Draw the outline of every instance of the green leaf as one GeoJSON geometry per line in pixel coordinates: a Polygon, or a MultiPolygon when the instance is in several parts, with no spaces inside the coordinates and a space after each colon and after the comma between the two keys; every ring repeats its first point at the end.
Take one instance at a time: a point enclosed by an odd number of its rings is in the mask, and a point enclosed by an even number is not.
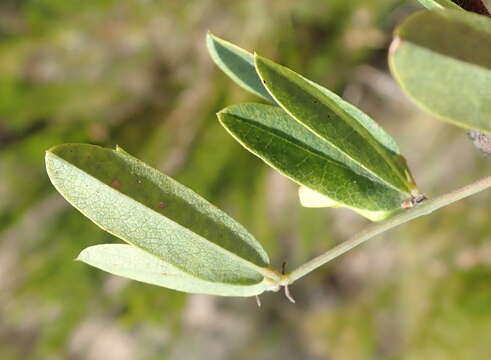
{"type": "Polygon", "coordinates": [[[207,37],[207,46],[210,56],[218,67],[234,81],[240,86],[246,90],[260,97],[274,104],[274,100],[264,87],[255,69],[254,58],[252,54],[237,46],[229,42],[219,38],[208,32],[207,37]]]}
{"type": "Polygon", "coordinates": [[[420,11],[411,16],[396,30],[389,57],[389,62],[392,73],[406,93],[421,107],[442,119],[462,127],[491,132],[491,18],[467,12],[451,10],[420,11]]]}
{"type": "Polygon", "coordinates": [[[103,229],[131,244],[144,250],[175,267],[184,273],[201,280],[217,283],[237,285],[250,285],[262,283],[264,276],[276,277],[275,272],[269,268],[269,258],[259,243],[237,222],[189,189],[167,176],[152,168],[118,148],[114,150],[86,144],[66,144],[57,146],[47,151],[46,156],[47,171],[51,181],[58,191],[75,207],[103,229]]]}
{"type": "Polygon", "coordinates": [[[121,244],[104,244],[89,247],[83,250],[80,254],[77,259],[78,260],[112,274],[147,283],[189,293],[196,293],[226,296],[253,296],[261,293],[268,289],[269,285],[267,281],[252,285],[235,285],[212,282],[208,282],[192,276],[146,252],[133,246],[121,244]]]}
{"type": "MultiPolygon", "coordinates": [[[[344,206],[350,207],[373,220],[380,220],[392,214],[400,205],[400,199],[419,194],[406,163],[393,139],[368,116],[330,91],[273,62],[250,53],[234,45],[208,33],[207,42],[209,52],[217,65],[242,87],[275,104],[279,104],[286,112],[264,108],[243,109],[250,124],[255,123],[268,122],[268,116],[277,116],[283,118],[285,123],[299,122],[288,126],[295,130],[295,137],[306,136],[318,146],[329,149],[327,159],[335,161],[336,165],[346,168],[370,182],[382,187],[391,188],[392,198],[385,201],[375,201],[366,193],[367,204],[360,204],[362,194],[359,190],[354,197],[338,189],[347,185],[334,182],[334,176],[321,187],[317,181],[325,176],[321,173],[299,173],[292,170],[294,156],[290,159],[282,159],[275,154],[268,154],[269,142],[264,149],[265,143],[259,137],[260,131],[256,128],[249,135],[234,127],[225,117],[234,117],[241,118],[241,110],[233,109],[220,113],[222,124],[247,148],[258,155],[271,165],[304,186],[299,189],[299,194],[302,205],[311,207],[344,206]],[[262,110],[271,113],[263,119],[262,110]],[[250,117],[253,112],[261,118],[250,117]],[[255,133],[253,140],[247,137],[255,133]],[[396,207],[394,198],[399,199],[396,207]],[[306,184],[316,182],[315,186],[306,184]],[[287,166],[280,162],[288,162],[287,166]]],[[[265,132],[277,130],[273,121],[266,126],[272,126],[265,132]]]]}
{"type": "Polygon", "coordinates": [[[336,148],[294,119],[279,107],[259,104],[243,104],[230,106],[218,113],[218,117],[223,126],[246,148],[258,156],[271,166],[294,181],[307,187],[310,191],[301,188],[301,195],[304,194],[305,204],[311,206],[345,206],[351,208],[372,220],[381,220],[387,217],[399,209],[402,201],[408,196],[394,188],[376,180],[371,174],[336,148]],[[318,197],[322,202],[313,205],[315,201],[310,200],[315,196],[312,190],[318,193],[318,197]]]}
{"type": "Polygon", "coordinates": [[[461,9],[459,6],[450,0],[418,0],[423,6],[429,9],[442,9],[446,8],[451,9],[461,9]]]}
{"type": "Polygon", "coordinates": [[[287,113],[329,145],[336,149],[352,162],[365,171],[374,180],[407,196],[417,193],[416,187],[405,161],[401,155],[394,140],[367,115],[335,94],[289,69],[262,57],[256,55],[255,62],[257,71],[267,89],[276,101],[287,113]]]}

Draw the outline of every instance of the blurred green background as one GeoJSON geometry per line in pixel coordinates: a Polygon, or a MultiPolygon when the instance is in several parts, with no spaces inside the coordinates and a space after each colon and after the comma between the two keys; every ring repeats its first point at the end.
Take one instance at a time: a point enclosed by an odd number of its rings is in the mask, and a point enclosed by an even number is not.
{"type": "Polygon", "coordinates": [[[263,243],[277,269],[285,260],[289,269],[341,242],[370,223],[347,210],[301,209],[296,197],[296,186],[243,149],[219,126],[214,113],[230,103],[255,100],[227,79],[209,60],[204,41],[207,30],[288,66],[335,91],[373,116],[398,140],[422,191],[433,197],[491,172],[490,160],[476,151],[462,130],[435,120],[413,106],[402,94],[387,71],[386,56],[394,25],[420,7],[416,2],[389,0],[197,0],[193,1],[151,0],[0,0],[0,359],[318,359],[341,360],[376,359],[487,359],[491,353],[491,192],[484,193],[402,226],[346,254],[295,284],[291,290],[298,304],[290,304],[281,293],[266,293],[258,310],[254,299],[223,298],[185,294],[118,278],[73,261],[83,247],[117,241],[69,206],[51,186],[44,170],[44,150],[58,143],[85,142],[111,146],[118,144],[131,153],[176,178],[235,217],[263,243]]]}

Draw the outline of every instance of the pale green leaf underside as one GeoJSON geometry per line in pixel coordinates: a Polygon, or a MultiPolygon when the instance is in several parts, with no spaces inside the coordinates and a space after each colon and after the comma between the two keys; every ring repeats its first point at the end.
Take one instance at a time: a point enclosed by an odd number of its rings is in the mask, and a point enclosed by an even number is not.
{"type": "Polygon", "coordinates": [[[462,127],[491,132],[491,21],[488,17],[467,12],[452,10],[440,10],[436,11],[421,11],[410,17],[397,29],[389,58],[390,67],[394,76],[408,95],[423,108],[442,119],[462,127]]]}
{"type": "Polygon", "coordinates": [[[257,71],[267,89],[279,105],[290,115],[300,123],[368,172],[379,182],[400,192],[407,195],[415,191],[415,187],[404,159],[399,153],[394,141],[366,115],[352,106],[335,94],[317,84],[310,81],[289,69],[256,55],[255,62],[257,71]]]}
{"type": "Polygon", "coordinates": [[[89,247],[83,250],[80,254],[77,259],[85,263],[112,274],[139,281],[183,292],[192,293],[226,296],[251,296],[258,295],[268,289],[267,281],[252,285],[238,285],[224,284],[204,281],[190,275],[179,270],[175,267],[142,250],[130,245],[120,244],[104,244],[89,247]]]}
{"type": "Polygon", "coordinates": [[[429,9],[446,9],[444,8],[453,9],[460,9],[462,10],[459,6],[450,0],[418,0],[423,6],[429,9]]]}
{"type": "Polygon", "coordinates": [[[252,54],[237,46],[229,42],[219,38],[208,32],[207,37],[207,46],[209,54],[217,66],[227,75],[240,86],[246,90],[270,102],[274,104],[274,100],[262,84],[256,72],[254,64],[254,58],[252,54]]]}
{"type": "Polygon", "coordinates": [[[50,149],[46,154],[46,165],[50,179],[59,192],[75,207],[103,229],[131,244],[140,248],[174,266],[183,272],[206,281],[237,285],[246,285],[257,284],[263,281],[263,275],[267,273],[269,258],[259,243],[237,222],[192,191],[179,183],[124,152],[85,144],[65,144],[50,149]]]}
{"type": "Polygon", "coordinates": [[[220,122],[243,146],[261,158],[271,166],[298,183],[329,197],[340,206],[345,206],[362,211],[375,212],[370,218],[380,220],[399,208],[406,195],[372,179],[367,172],[350,161],[345,159],[345,155],[313,133],[309,131],[301,124],[293,119],[279,107],[259,104],[242,104],[231,106],[221,111],[218,115],[220,122]],[[346,166],[343,161],[352,164],[351,168],[346,166]]]}

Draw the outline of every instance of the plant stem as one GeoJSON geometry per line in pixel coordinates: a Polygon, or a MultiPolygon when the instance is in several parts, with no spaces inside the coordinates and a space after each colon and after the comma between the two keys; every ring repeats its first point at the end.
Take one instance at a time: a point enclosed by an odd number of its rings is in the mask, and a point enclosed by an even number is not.
{"type": "Polygon", "coordinates": [[[302,265],[288,274],[289,284],[294,282],[321,266],[361,244],[375,236],[407,222],[421,216],[429,214],[435,210],[472,195],[491,187],[491,175],[473,183],[437,198],[428,200],[412,208],[401,213],[382,223],[370,227],[354,236],[350,239],[344,242],[302,265]]]}

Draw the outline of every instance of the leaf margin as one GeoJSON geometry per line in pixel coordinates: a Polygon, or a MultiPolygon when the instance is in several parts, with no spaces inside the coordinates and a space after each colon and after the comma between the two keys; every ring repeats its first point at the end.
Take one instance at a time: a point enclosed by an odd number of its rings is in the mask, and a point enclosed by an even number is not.
{"type": "MultiPolygon", "coordinates": [[[[96,148],[107,151],[119,153],[136,161],[142,165],[162,175],[179,186],[189,191],[200,199],[207,203],[236,223],[240,226],[235,220],[213,205],[209,203],[203,198],[182,184],[146,164],[140,160],[130,155],[125,151],[119,147],[115,149],[106,148],[95,145],[75,143],[67,143],[54,146],[46,151],[46,166],[50,180],[54,186],[58,191],[69,203],[103,230],[127,242],[129,241],[118,234],[108,229],[87,215],[83,209],[66,195],[63,190],[59,188],[58,184],[54,179],[53,171],[48,162],[55,157],[64,162],[67,162],[53,153],[53,150],[61,147],[72,146],[84,146],[96,148]]],[[[252,263],[250,269],[255,271],[263,277],[277,279],[278,275],[276,271],[268,267],[263,268],[252,263]]],[[[146,251],[153,256],[156,256],[147,249],[142,248],[142,250],[146,251]]],[[[95,177],[92,178],[106,186],[108,186],[95,177]]],[[[129,242],[129,244],[141,248],[141,246],[129,242]]],[[[67,163],[68,165],[78,169],[77,167],[67,163]]],[[[247,263],[250,261],[243,259],[241,259],[247,263]]],[[[263,247],[254,239],[261,248],[263,247]]],[[[257,281],[258,284],[261,281],[257,281]]],[[[86,174],[90,177],[91,175],[86,174]]]]}
{"type": "Polygon", "coordinates": [[[252,285],[235,285],[210,282],[197,278],[183,272],[162,260],[143,250],[128,244],[101,244],[88,247],[82,250],[75,260],[86,264],[113,275],[144,283],[166,288],[171,290],[194,294],[201,294],[221,296],[234,296],[243,297],[256,296],[266,291],[274,289],[274,284],[270,283],[266,278],[260,283],[252,285]]]}

